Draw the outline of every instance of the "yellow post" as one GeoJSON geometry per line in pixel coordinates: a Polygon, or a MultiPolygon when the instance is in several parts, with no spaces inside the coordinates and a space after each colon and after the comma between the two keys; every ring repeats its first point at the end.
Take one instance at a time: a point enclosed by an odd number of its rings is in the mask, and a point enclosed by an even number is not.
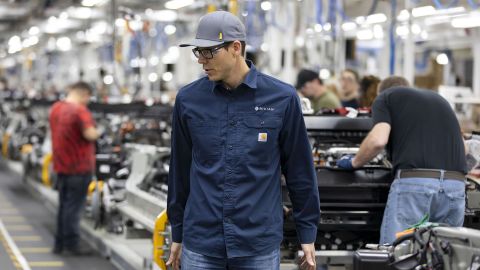
{"type": "Polygon", "coordinates": [[[236,0],[230,0],[229,3],[229,12],[230,12],[235,15],[238,15],[238,1],[236,0]]]}
{"type": "Polygon", "coordinates": [[[167,270],[166,263],[165,250],[168,248],[165,244],[166,231],[168,219],[166,210],[163,210],[157,217],[155,223],[154,231],[153,236],[153,258],[154,262],[159,268],[163,270],[167,270]]]}
{"type": "Polygon", "coordinates": [[[51,187],[50,170],[49,170],[51,162],[53,157],[52,153],[49,153],[44,156],[42,166],[42,183],[46,186],[51,187]]]}
{"type": "Polygon", "coordinates": [[[6,133],[5,133],[2,139],[2,153],[5,158],[8,158],[8,148],[10,136],[10,134],[6,133]]]}
{"type": "Polygon", "coordinates": [[[217,9],[216,5],[212,4],[208,4],[207,9],[207,13],[211,13],[217,10],[217,9]]]}
{"type": "Polygon", "coordinates": [[[91,181],[88,188],[87,196],[91,196],[96,189],[98,189],[100,193],[101,192],[103,191],[104,181],[100,180],[93,180],[95,181],[91,181]]]}

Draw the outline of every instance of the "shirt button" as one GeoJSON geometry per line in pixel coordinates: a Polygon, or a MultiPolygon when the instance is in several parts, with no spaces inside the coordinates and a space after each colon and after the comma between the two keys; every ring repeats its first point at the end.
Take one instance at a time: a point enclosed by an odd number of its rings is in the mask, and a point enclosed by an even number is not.
{"type": "Polygon", "coordinates": [[[231,146],[230,144],[228,147],[229,150],[232,150],[233,148],[232,144],[231,146]]]}
{"type": "Polygon", "coordinates": [[[231,219],[227,217],[226,219],[225,217],[225,222],[228,223],[232,223],[232,220],[231,219]]]}
{"type": "Polygon", "coordinates": [[[230,121],[230,125],[233,126],[235,126],[236,122],[234,121],[230,121]]]}
{"type": "Polygon", "coordinates": [[[262,122],[259,124],[264,125],[264,121],[260,121],[262,122]]]}
{"type": "Polygon", "coordinates": [[[229,169],[228,174],[231,175],[232,173],[231,169],[230,171],[229,169]]]}

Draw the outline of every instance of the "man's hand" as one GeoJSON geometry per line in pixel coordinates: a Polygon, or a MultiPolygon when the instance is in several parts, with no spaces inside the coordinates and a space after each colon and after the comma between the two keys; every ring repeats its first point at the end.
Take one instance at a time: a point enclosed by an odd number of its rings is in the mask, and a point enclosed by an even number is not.
{"type": "Polygon", "coordinates": [[[301,244],[302,249],[305,255],[301,258],[300,263],[300,269],[309,270],[316,270],[315,250],[314,242],[310,244],[301,244]]]}
{"type": "Polygon", "coordinates": [[[336,165],[340,168],[349,170],[353,170],[354,168],[352,164],[352,161],[354,157],[354,155],[345,155],[338,159],[336,165]]]}
{"type": "Polygon", "coordinates": [[[172,242],[171,248],[170,251],[170,255],[168,260],[166,264],[168,266],[172,266],[174,270],[180,270],[180,263],[182,248],[182,244],[180,243],[172,242]]]}

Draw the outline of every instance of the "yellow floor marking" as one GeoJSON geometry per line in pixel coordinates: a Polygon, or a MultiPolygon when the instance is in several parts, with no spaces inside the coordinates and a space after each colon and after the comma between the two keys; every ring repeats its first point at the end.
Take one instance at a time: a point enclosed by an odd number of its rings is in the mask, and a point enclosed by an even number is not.
{"type": "Polygon", "coordinates": [[[31,269],[25,258],[18,249],[18,248],[16,244],[5,227],[4,224],[0,218],[0,239],[3,245],[10,257],[12,262],[16,269],[23,270],[31,270],[31,269]]]}
{"type": "Polygon", "coordinates": [[[18,231],[32,231],[33,229],[31,225],[11,225],[9,226],[5,226],[7,230],[11,232],[18,231]]]}
{"type": "Polygon", "coordinates": [[[25,221],[25,217],[21,216],[12,215],[10,216],[1,217],[0,220],[1,220],[5,222],[12,221],[25,221]]]}
{"type": "Polygon", "coordinates": [[[64,262],[60,261],[36,261],[34,262],[30,262],[28,263],[30,267],[62,267],[64,266],[64,262]]]}
{"type": "Polygon", "coordinates": [[[33,235],[31,236],[14,236],[10,237],[13,238],[11,239],[17,242],[28,242],[33,241],[31,242],[37,241],[41,241],[41,237],[39,236],[33,235]]]}
{"type": "Polygon", "coordinates": [[[24,254],[44,253],[49,253],[51,252],[51,248],[47,247],[25,247],[23,248],[19,248],[20,252],[24,254]]]}

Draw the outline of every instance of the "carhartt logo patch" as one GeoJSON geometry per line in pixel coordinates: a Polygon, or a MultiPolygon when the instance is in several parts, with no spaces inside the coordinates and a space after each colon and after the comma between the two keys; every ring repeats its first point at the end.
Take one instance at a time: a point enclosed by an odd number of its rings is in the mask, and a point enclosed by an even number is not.
{"type": "Polygon", "coordinates": [[[267,142],[267,137],[268,139],[267,133],[259,133],[258,136],[258,141],[261,142],[267,142]]]}

